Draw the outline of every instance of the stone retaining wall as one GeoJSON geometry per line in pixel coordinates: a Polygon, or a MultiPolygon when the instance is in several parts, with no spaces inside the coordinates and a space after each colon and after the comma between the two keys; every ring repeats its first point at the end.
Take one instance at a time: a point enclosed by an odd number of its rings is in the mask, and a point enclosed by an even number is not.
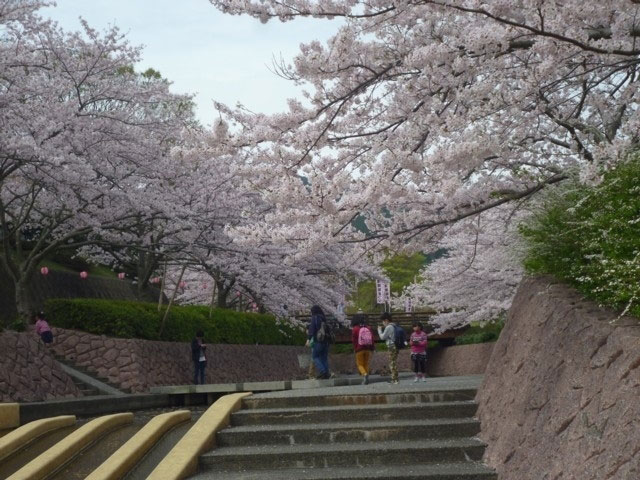
{"type": "MultiPolygon", "coordinates": [[[[57,353],[76,365],[121,388],[135,393],[148,391],[151,386],[190,384],[193,380],[193,367],[191,359],[190,345],[186,343],[111,338],[73,330],[54,328],[55,341],[54,348],[57,353]]],[[[206,370],[206,383],[231,383],[247,381],[263,381],[306,378],[308,369],[299,367],[298,354],[310,354],[310,349],[299,346],[237,345],[209,345],[208,350],[210,360],[206,370]]],[[[458,375],[482,373],[493,344],[483,344],[436,349],[429,353],[428,370],[430,375],[458,375]]],[[[331,355],[330,361],[331,371],[339,373],[357,373],[353,354],[331,355]]],[[[372,373],[388,373],[388,358],[386,352],[377,352],[372,359],[372,373]]],[[[399,358],[399,367],[402,372],[411,370],[409,351],[404,349],[399,358]]]]}
{"type": "MultiPolygon", "coordinates": [[[[55,342],[55,351],[70,361],[109,382],[133,393],[146,392],[151,386],[189,384],[193,382],[193,366],[189,343],[151,341],[113,338],[90,334],[79,331],[54,328],[55,342]]],[[[305,347],[256,345],[221,345],[216,344],[208,346],[207,350],[210,360],[206,369],[206,383],[230,383],[248,381],[263,381],[306,378],[306,371],[298,367],[297,354],[305,352],[305,347]]]]}
{"type": "Polygon", "coordinates": [[[482,424],[482,437],[488,444],[485,460],[499,472],[501,479],[536,480],[637,480],[640,476],[640,320],[632,318],[617,319],[616,314],[585,300],[574,290],[545,277],[523,279],[487,368],[484,381],[477,398],[480,405],[478,414],[482,424]]]}
{"type": "MultiPolygon", "coordinates": [[[[483,374],[493,349],[494,343],[455,346],[428,350],[427,373],[431,376],[449,376],[483,374]]],[[[332,371],[340,373],[357,373],[354,354],[341,354],[331,356],[330,365],[332,371]]],[[[388,374],[388,356],[386,351],[376,351],[371,359],[370,368],[371,373],[378,374],[388,374]]],[[[410,358],[410,350],[406,349],[399,352],[398,363],[399,372],[413,370],[410,358]]]]}
{"type": "Polygon", "coordinates": [[[20,333],[8,331],[0,333],[0,402],[32,402],[64,397],[82,396],[80,392],[71,379],[60,367],[46,347],[38,341],[38,337],[32,332],[26,332],[20,333]]]}

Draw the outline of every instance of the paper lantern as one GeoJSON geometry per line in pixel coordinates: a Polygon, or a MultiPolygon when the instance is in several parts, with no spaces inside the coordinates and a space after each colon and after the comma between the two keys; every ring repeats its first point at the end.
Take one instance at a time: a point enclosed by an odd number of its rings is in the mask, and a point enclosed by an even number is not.
{"type": "Polygon", "coordinates": [[[86,271],[82,271],[81,273],[80,271],[80,275],[79,273],[81,279],[86,279],[88,277],[88,273],[86,271]]]}
{"type": "Polygon", "coordinates": [[[202,285],[202,289],[205,290],[208,288],[208,283],[204,282],[202,285]]]}
{"type": "Polygon", "coordinates": [[[41,274],[46,276],[49,272],[49,271],[48,267],[45,266],[40,269],[41,274]]]}
{"type": "Polygon", "coordinates": [[[160,282],[160,278],[158,277],[153,277],[152,279],[151,277],[150,283],[155,284],[161,283],[160,282]]]}
{"type": "Polygon", "coordinates": [[[179,287],[182,289],[184,289],[186,286],[186,282],[182,281],[179,283],[179,287]]]}
{"type": "Polygon", "coordinates": [[[123,272],[119,272],[121,273],[117,273],[119,274],[117,275],[120,280],[123,280],[125,277],[125,273],[123,272]]]}

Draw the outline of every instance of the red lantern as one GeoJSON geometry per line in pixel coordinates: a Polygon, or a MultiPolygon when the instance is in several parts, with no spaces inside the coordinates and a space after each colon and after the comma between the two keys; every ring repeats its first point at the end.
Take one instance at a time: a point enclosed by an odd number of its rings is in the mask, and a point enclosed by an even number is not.
{"type": "Polygon", "coordinates": [[[118,277],[121,281],[122,280],[125,278],[125,274],[124,272],[120,272],[119,274],[118,272],[118,277]]]}
{"type": "Polygon", "coordinates": [[[45,266],[40,269],[41,274],[46,276],[49,272],[49,271],[48,267],[45,266]]]}
{"type": "Polygon", "coordinates": [[[85,271],[81,271],[80,274],[79,273],[81,279],[86,279],[88,277],[88,273],[85,271]]]}
{"type": "Polygon", "coordinates": [[[208,288],[208,283],[204,282],[202,285],[202,289],[205,290],[208,288]]]}
{"type": "Polygon", "coordinates": [[[155,284],[159,283],[160,282],[160,278],[158,277],[153,277],[152,279],[151,277],[150,283],[155,284]]]}
{"type": "Polygon", "coordinates": [[[182,281],[179,284],[179,288],[184,289],[186,286],[186,282],[182,281]]]}

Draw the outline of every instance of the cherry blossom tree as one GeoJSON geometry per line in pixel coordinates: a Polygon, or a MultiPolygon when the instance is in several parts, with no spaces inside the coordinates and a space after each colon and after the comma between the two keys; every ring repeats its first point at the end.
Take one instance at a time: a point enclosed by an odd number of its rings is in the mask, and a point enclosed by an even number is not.
{"type": "MultiPolygon", "coordinates": [[[[503,250],[513,238],[494,221],[487,221],[491,211],[515,209],[546,187],[578,175],[584,181],[596,181],[603,170],[612,166],[638,145],[639,118],[638,114],[639,4],[634,0],[604,0],[599,2],[526,0],[436,0],[381,2],[322,0],[210,0],[223,13],[250,15],[264,21],[310,16],[343,21],[338,33],[324,45],[316,41],[301,45],[297,58],[277,65],[279,74],[306,88],[305,100],[291,100],[285,114],[265,115],[219,105],[219,110],[230,121],[238,147],[252,150],[257,182],[278,211],[271,215],[305,218],[315,222],[314,237],[334,237],[343,242],[365,242],[373,248],[387,246],[425,250],[446,244],[451,250],[450,256],[432,267],[434,285],[443,285],[437,279],[455,276],[468,259],[472,236],[466,231],[479,224],[483,231],[477,235],[483,255],[475,256],[473,268],[454,278],[459,296],[452,298],[453,283],[433,300],[466,309],[468,318],[477,318],[482,298],[472,286],[483,275],[505,275],[504,282],[512,285],[519,269],[501,271],[490,264],[509,255],[503,250]],[[350,226],[357,216],[365,217],[371,234],[361,235],[350,226]]],[[[507,298],[499,297],[483,318],[509,306],[507,298]]],[[[453,313],[450,322],[458,322],[461,316],[453,313]]],[[[314,235],[301,235],[311,243],[314,235]]]]}
{"type": "Polygon", "coordinates": [[[350,288],[350,277],[374,274],[377,270],[368,262],[361,246],[340,244],[333,241],[318,242],[313,245],[296,240],[296,229],[305,231],[314,227],[306,223],[294,223],[272,213],[279,210],[268,201],[267,192],[256,186],[255,165],[251,158],[233,146],[227,148],[227,130],[222,126],[217,126],[213,134],[201,133],[174,151],[177,163],[191,166],[192,176],[186,177],[178,188],[188,200],[189,226],[178,233],[176,242],[187,247],[178,254],[182,258],[175,263],[189,266],[187,278],[191,278],[179,300],[200,303],[211,303],[216,294],[215,304],[220,307],[233,306],[248,299],[260,309],[283,316],[317,302],[332,311],[350,288]]]}
{"type": "Polygon", "coordinates": [[[190,99],[168,93],[168,83],[152,72],[137,74],[132,67],[139,60],[139,50],[128,45],[116,28],[100,34],[85,24],[83,32],[64,33],[53,23],[42,20],[36,15],[43,2],[0,0],[0,27],[3,32],[0,42],[0,123],[3,134],[0,138],[0,223],[2,243],[2,265],[14,283],[17,311],[24,320],[31,311],[29,281],[41,260],[56,250],[73,249],[92,243],[107,232],[124,230],[138,224],[150,204],[143,187],[151,182],[163,182],[157,173],[162,171],[164,158],[182,124],[190,119],[190,99]]]}
{"type": "Polygon", "coordinates": [[[517,223],[526,213],[503,206],[453,224],[442,238],[438,245],[445,250],[446,254],[427,265],[419,275],[420,280],[406,288],[403,294],[393,299],[393,304],[398,307],[403,306],[405,297],[411,298],[413,305],[423,306],[428,305],[439,312],[429,321],[437,332],[461,327],[472,322],[483,322],[500,317],[509,307],[523,273],[521,262],[523,255],[522,242],[516,230],[517,223]]]}

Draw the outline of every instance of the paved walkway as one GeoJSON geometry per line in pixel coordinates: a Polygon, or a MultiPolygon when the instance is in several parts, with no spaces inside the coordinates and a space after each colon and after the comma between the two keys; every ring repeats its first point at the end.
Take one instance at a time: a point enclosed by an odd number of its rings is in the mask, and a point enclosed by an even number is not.
{"type": "Polygon", "coordinates": [[[421,392],[478,389],[481,386],[483,375],[447,377],[433,377],[427,378],[426,382],[413,382],[413,375],[403,374],[400,378],[400,382],[396,385],[385,382],[375,382],[365,385],[332,386],[311,388],[301,388],[293,390],[285,390],[254,394],[252,398],[271,398],[342,395],[353,394],[421,392]]]}

